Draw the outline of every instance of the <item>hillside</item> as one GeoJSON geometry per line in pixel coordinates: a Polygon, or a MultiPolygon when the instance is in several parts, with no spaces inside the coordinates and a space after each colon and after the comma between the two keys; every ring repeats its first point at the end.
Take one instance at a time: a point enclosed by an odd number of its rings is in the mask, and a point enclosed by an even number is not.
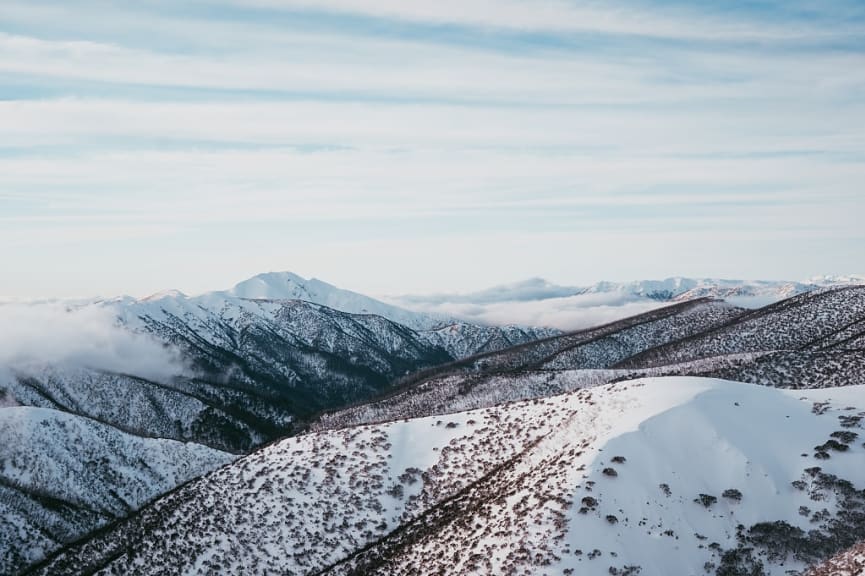
{"type": "Polygon", "coordinates": [[[860,349],[865,336],[865,285],[820,290],[799,295],[751,312],[728,324],[695,336],[667,344],[620,362],[621,367],[649,366],[686,361],[734,353],[797,350],[815,351],[835,349],[860,349]]]}
{"type": "Polygon", "coordinates": [[[432,345],[446,350],[453,359],[460,359],[503,350],[538,340],[557,336],[562,333],[558,330],[547,328],[511,326],[485,326],[470,324],[462,322],[456,322],[436,329],[420,332],[421,337],[432,345]]]}
{"type": "Polygon", "coordinates": [[[671,305],[592,328],[552,336],[512,347],[471,356],[455,362],[417,373],[403,380],[404,384],[421,381],[430,377],[456,373],[484,374],[501,373],[539,369],[549,364],[551,369],[572,368],[598,368],[672,341],[699,334],[709,329],[728,323],[747,311],[710,298],[697,300],[671,305]]]}
{"type": "Polygon", "coordinates": [[[720,301],[702,299],[663,308],[594,328],[551,337],[506,349],[476,356],[414,374],[404,379],[390,392],[382,397],[347,408],[324,413],[312,423],[314,429],[345,426],[363,423],[385,421],[402,417],[441,414],[494,405],[501,402],[546,396],[627,377],[631,372],[606,370],[622,359],[677,339],[697,334],[735,319],[746,311],[720,301]]]}
{"type": "Polygon", "coordinates": [[[588,330],[574,332],[459,361],[414,374],[389,393],[377,399],[323,414],[310,425],[316,430],[390,420],[407,415],[414,417],[448,413],[494,405],[500,402],[540,397],[610,382],[650,376],[687,375],[713,377],[783,388],[810,388],[865,385],[865,353],[862,332],[865,327],[865,287],[842,287],[804,294],[752,312],[719,301],[700,299],[670,306],[588,330]]]}
{"type": "Polygon", "coordinates": [[[709,379],[661,378],[614,384],[552,397],[457,414],[310,434],[280,441],[181,488],[118,525],[60,553],[29,574],[79,573],[102,569],[105,574],[221,573],[241,571],[313,574],[577,573],[650,575],[717,572],[761,565],[767,574],[782,574],[828,557],[863,537],[865,459],[856,438],[865,406],[862,388],[794,392],[709,379]]]}
{"type": "Polygon", "coordinates": [[[235,456],[198,445],[182,443],[171,440],[144,438],[120,432],[115,428],[84,418],[50,409],[23,407],[4,407],[0,412],[0,517],[0,573],[5,574],[42,558],[46,553],[107,523],[126,516],[150,500],[182,483],[234,460],[235,456]]]}

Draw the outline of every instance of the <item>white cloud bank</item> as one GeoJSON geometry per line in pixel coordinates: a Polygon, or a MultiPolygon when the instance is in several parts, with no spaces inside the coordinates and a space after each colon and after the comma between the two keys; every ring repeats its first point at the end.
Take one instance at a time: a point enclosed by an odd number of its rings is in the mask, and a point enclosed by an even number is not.
{"type": "Polygon", "coordinates": [[[434,296],[432,301],[423,302],[419,297],[395,300],[395,303],[420,311],[465,319],[470,322],[491,325],[501,325],[514,324],[526,326],[541,326],[567,330],[581,329],[604,324],[671,304],[647,299],[637,299],[625,293],[616,292],[605,294],[585,294],[563,297],[521,300],[475,302],[436,300],[434,296]]]}
{"type": "Polygon", "coordinates": [[[33,368],[48,365],[62,365],[128,374],[155,380],[168,379],[186,371],[177,352],[147,336],[131,332],[117,325],[111,309],[93,305],[71,308],[63,304],[41,304],[0,304],[0,371],[13,371],[26,373],[33,368]]]}

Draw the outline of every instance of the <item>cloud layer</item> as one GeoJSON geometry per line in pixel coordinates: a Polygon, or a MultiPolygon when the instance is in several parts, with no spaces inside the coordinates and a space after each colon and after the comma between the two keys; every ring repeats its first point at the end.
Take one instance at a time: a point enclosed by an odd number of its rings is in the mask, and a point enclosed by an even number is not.
{"type": "Polygon", "coordinates": [[[460,318],[475,323],[491,325],[505,325],[540,326],[556,328],[563,330],[573,330],[591,327],[621,319],[664,306],[670,303],[637,298],[624,292],[587,294],[559,297],[550,295],[552,291],[522,290],[508,290],[502,289],[469,295],[462,298],[453,296],[409,297],[393,301],[419,311],[460,318]],[[502,299],[506,292],[511,299],[502,299]]]}
{"type": "Polygon", "coordinates": [[[0,370],[27,371],[49,365],[92,369],[132,375],[155,380],[167,379],[187,372],[177,352],[144,335],[133,333],[118,326],[113,312],[108,308],[92,305],[72,308],[59,304],[0,304],[0,370]]]}

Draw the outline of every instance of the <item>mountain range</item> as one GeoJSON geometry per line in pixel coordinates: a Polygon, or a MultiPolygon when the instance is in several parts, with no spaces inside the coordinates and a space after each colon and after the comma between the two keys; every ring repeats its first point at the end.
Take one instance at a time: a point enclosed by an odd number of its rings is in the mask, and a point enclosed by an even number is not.
{"type": "Polygon", "coordinates": [[[121,361],[98,350],[63,354],[60,349],[78,347],[79,342],[58,341],[44,334],[0,369],[0,425],[31,429],[32,409],[39,409],[41,431],[77,430],[81,433],[50,435],[55,446],[46,447],[46,437],[20,434],[21,443],[0,445],[0,485],[8,489],[0,509],[18,528],[0,533],[0,573],[5,573],[130,512],[152,498],[265,443],[298,431],[296,423],[326,409],[364,400],[385,391],[393,380],[422,368],[452,361],[458,356],[503,348],[553,334],[556,330],[452,324],[393,307],[317,281],[306,281],[292,274],[268,274],[248,280],[230,290],[190,297],[173,290],[142,299],[124,298],[74,303],[58,308],[42,304],[5,306],[7,340],[34,322],[69,334],[68,339],[79,340],[78,331],[92,336],[113,330],[104,347],[129,348],[121,361]],[[83,497],[72,497],[79,488],[55,477],[20,478],[35,460],[49,460],[55,470],[79,470],[82,459],[104,479],[87,485],[94,491],[83,497]],[[187,472],[148,476],[157,454],[150,441],[177,441],[187,451],[177,464],[187,472]],[[99,444],[104,454],[82,454],[78,443],[92,444],[92,437],[112,438],[99,444]],[[152,457],[128,458],[128,443],[139,439],[152,457]],[[93,508],[92,501],[102,498],[123,501],[124,505],[93,508]],[[386,314],[429,330],[419,331],[372,312],[386,314]],[[38,360],[51,347],[50,360],[38,360]],[[341,305],[344,312],[319,302],[341,305]],[[155,357],[149,362],[140,361],[146,354],[155,357]],[[154,348],[171,352],[153,355],[154,348]]]}
{"type": "MultiPolygon", "coordinates": [[[[792,297],[756,310],[720,300],[705,282],[678,282],[678,292],[651,289],[657,305],[639,314],[579,330],[480,325],[441,315],[410,311],[290,273],[254,277],[230,290],[191,297],[172,290],[143,299],[121,298],[66,305],[63,315],[98,313],[113,329],[145,340],[166,353],[158,369],[139,363],[100,362],[99,354],[53,355],[50,362],[8,360],[0,375],[0,425],[14,442],[0,447],[0,512],[5,523],[0,535],[0,573],[213,573],[238,572],[232,562],[282,573],[415,573],[422,558],[430,565],[419,573],[446,573],[448,564],[485,573],[559,572],[654,574],[731,570],[754,565],[777,574],[782,562],[800,569],[856,543],[835,533],[860,537],[855,434],[865,409],[855,396],[865,381],[865,288],[855,283],[792,289],[792,297]],[[790,449],[832,465],[806,479],[821,482],[823,508],[807,515],[787,513],[801,498],[785,488],[804,473],[790,449]],[[645,506],[613,490],[614,508],[580,505],[584,498],[569,482],[592,487],[622,476],[622,467],[636,469],[625,492],[647,497],[645,506]],[[668,452],[685,421],[700,429],[687,453],[706,451],[705,472],[691,469],[668,452]],[[783,522],[788,536],[804,529],[809,540],[779,560],[766,545],[766,522],[783,522]],[[813,438],[821,450],[781,445],[783,433],[760,418],[782,404],[806,445],[813,438]],[[666,418],[657,441],[647,437],[623,444],[623,461],[609,467],[607,444],[666,418]],[[661,500],[641,478],[656,468],[689,476],[662,480],[677,496],[661,500]],[[595,548],[577,547],[590,516],[612,527],[595,548]],[[650,522],[649,537],[672,545],[669,556],[680,564],[659,563],[642,534],[650,522]],[[711,462],[766,474],[736,485],[711,462]],[[763,440],[753,453],[734,422],[756,420],[752,433],[763,440]],[[714,497],[705,519],[689,508],[703,494],[714,497]],[[686,542],[664,534],[663,525],[680,537],[686,529],[706,537],[686,542]],[[730,524],[735,514],[756,527],[753,534],[730,524]],[[525,522],[509,523],[506,509],[525,511],[525,522]],[[728,488],[760,497],[725,498],[728,488]],[[780,499],[770,505],[765,487],[774,486],[780,499]],[[456,545],[462,537],[479,544],[470,551],[456,545]],[[788,454],[782,464],[771,464],[774,452],[788,454]],[[443,549],[466,552],[446,560],[443,549]]],[[[123,340],[122,358],[141,358],[139,340],[123,340]]]]}
{"type": "Polygon", "coordinates": [[[749,308],[758,308],[795,295],[827,287],[865,283],[865,276],[818,276],[806,281],[755,281],[674,277],[661,280],[647,280],[628,282],[600,282],[585,286],[563,286],[538,278],[491,288],[473,293],[459,294],[406,295],[390,297],[388,301],[410,309],[440,315],[453,315],[472,322],[494,324],[509,324],[541,325],[567,330],[578,329],[616,320],[653,309],[671,302],[679,302],[701,297],[721,298],[732,304],[749,308]]]}

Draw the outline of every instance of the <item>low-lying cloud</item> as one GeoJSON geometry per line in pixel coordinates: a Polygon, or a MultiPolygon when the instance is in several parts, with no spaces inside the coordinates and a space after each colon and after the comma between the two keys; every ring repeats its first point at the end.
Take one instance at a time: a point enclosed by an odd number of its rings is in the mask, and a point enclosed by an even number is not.
{"type": "Polygon", "coordinates": [[[470,322],[491,325],[516,324],[526,326],[541,326],[569,330],[585,328],[617,320],[664,306],[670,303],[646,299],[635,300],[633,296],[620,292],[611,293],[594,293],[558,298],[548,298],[540,300],[504,301],[487,303],[447,302],[437,301],[425,303],[400,301],[403,305],[425,312],[460,318],[470,322]]]}
{"type": "Polygon", "coordinates": [[[542,278],[532,278],[525,281],[499,286],[468,294],[448,294],[414,295],[400,296],[399,300],[405,305],[426,305],[467,304],[471,303],[481,305],[510,302],[536,301],[554,298],[563,298],[573,296],[585,291],[585,289],[555,285],[542,278]]]}
{"type": "Polygon", "coordinates": [[[71,366],[133,375],[154,380],[163,380],[187,372],[178,352],[146,335],[132,332],[118,325],[113,311],[109,308],[97,305],[73,307],[58,303],[36,304],[0,304],[0,369],[21,372],[48,365],[71,366]]]}

